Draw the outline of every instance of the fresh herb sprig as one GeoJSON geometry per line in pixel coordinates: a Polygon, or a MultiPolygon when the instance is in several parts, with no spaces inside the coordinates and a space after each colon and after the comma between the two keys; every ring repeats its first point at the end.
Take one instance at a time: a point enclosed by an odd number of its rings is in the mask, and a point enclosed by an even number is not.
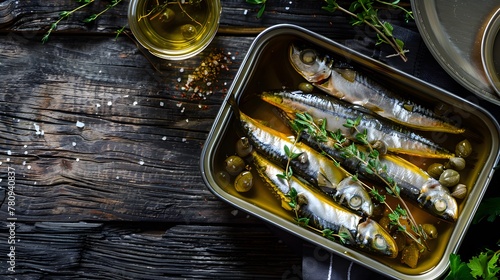
{"type": "Polygon", "coordinates": [[[413,19],[413,15],[411,11],[409,11],[398,5],[400,0],[398,0],[391,2],[367,0],[357,0],[352,2],[349,8],[342,7],[337,2],[337,0],[325,0],[327,4],[323,9],[332,12],[334,12],[338,10],[349,15],[353,18],[352,25],[356,26],[364,24],[368,26],[377,33],[377,40],[376,45],[385,43],[389,45],[396,51],[396,55],[400,56],[402,60],[406,62],[407,58],[405,54],[408,51],[404,49],[404,42],[393,35],[393,31],[394,27],[387,21],[382,21],[378,15],[378,10],[374,7],[374,3],[377,3],[389,6],[391,8],[397,8],[402,10],[405,14],[405,20],[413,19]]]}
{"type": "MultiPolygon", "coordinates": [[[[75,0],[81,4],[77,7],[69,11],[63,11],[59,13],[59,18],[49,26],[51,27],[48,30],[42,38],[42,43],[46,43],[48,40],[52,32],[56,29],[58,25],[62,20],[66,19],[73,14],[78,11],[86,7],[96,0],[75,0]]],[[[123,0],[111,0],[111,3],[107,5],[105,9],[97,14],[93,14],[83,20],[86,24],[87,23],[94,21],[100,16],[112,8],[119,4],[123,0]]],[[[123,32],[124,28],[118,30],[117,33],[118,35],[123,32]]]]}
{"type": "Polygon", "coordinates": [[[260,5],[260,7],[257,14],[257,18],[261,18],[266,8],[266,4],[267,0],[246,0],[247,3],[256,5],[260,5]]]}
{"type": "MultiPolygon", "coordinates": [[[[444,280],[493,279],[497,279],[500,274],[499,262],[500,250],[494,251],[487,248],[467,261],[466,262],[462,261],[460,256],[456,254],[452,254],[449,256],[450,266],[448,274],[444,280]]],[[[500,215],[500,197],[492,197],[488,198],[485,198],[481,203],[475,215],[474,214],[473,224],[477,224],[482,221],[489,222],[494,222],[500,215]]],[[[499,241],[496,245],[500,245],[499,241]]]]}
{"type": "MultiPolygon", "coordinates": [[[[404,14],[406,22],[414,19],[413,12],[410,10],[406,9],[400,5],[400,0],[395,0],[390,2],[378,0],[353,0],[348,8],[342,6],[335,0],[323,0],[327,3],[321,9],[331,12],[340,11],[347,14],[353,18],[352,25],[357,26],[365,24],[377,33],[377,45],[382,44],[389,44],[396,52],[395,56],[399,56],[403,61],[407,61],[406,52],[408,51],[404,49],[404,43],[401,39],[394,37],[393,32],[394,27],[389,22],[381,20],[378,14],[378,10],[375,6],[375,3],[389,8],[401,10],[404,14]]],[[[260,6],[257,14],[257,18],[261,18],[266,8],[266,4],[267,0],[246,0],[247,3],[260,6]]]]}

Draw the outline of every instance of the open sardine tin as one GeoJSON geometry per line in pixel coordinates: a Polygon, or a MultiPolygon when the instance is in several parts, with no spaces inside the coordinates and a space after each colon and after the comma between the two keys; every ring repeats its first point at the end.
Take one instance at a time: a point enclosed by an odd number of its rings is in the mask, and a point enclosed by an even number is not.
{"type": "MultiPolygon", "coordinates": [[[[202,175],[209,189],[222,200],[261,219],[298,236],[311,243],[322,247],[359,264],[393,278],[402,279],[436,279],[448,271],[450,254],[456,253],[492,177],[494,167],[498,163],[499,145],[499,126],[493,117],[485,110],[465,100],[347,48],[322,36],[293,25],[276,25],[262,32],[253,42],[237,74],[225,100],[216,118],[203,149],[201,157],[201,167],[202,175]],[[451,110],[451,117],[467,131],[464,135],[429,133],[430,138],[439,140],[449,150],[454,151],[456,143],[467,137],[472,144],[473,152],[468,158],[466,170],[461,172],[461,182],[468,187],[468,196],[463,200],[457,200],[459,204],[459,217],[455,223],[437,222],[439,237],[428,242],[432,251],[420,260],[416,268],[410,268],[400,263],[400,257],[392,259],[371,255],[329,240],[319,234],[296,223],[292,212],[284,209],[278,199],[267,186],[254,175],[254,187],[247,193],[237,193],[231,182],[220,178],[218,174],[224,170],[224,161],[227,156],[235,154],[235,143],[238,138],[236,118],[229,102],[229,96],[234,95],[242,111],[254,118],[270,122],[274,121],[271,108],[261,102],[255,94],[274,89],[296,89],[298,84],[305,81],[292,67],[288,59],[288,51],[290,44],[304,42],[324,53],[346,60],[359,71],[379,82],[391,90],[399,93],[419,103],[432,106],[443,105],[451,110]]],[[[423,168],[433,161],[423,162],[416,158],[412,158],[423,168]]]]}

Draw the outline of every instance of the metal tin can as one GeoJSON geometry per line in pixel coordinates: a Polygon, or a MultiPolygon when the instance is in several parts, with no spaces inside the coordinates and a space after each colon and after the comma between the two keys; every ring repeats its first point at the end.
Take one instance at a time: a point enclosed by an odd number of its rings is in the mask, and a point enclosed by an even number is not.
{"type": "MultiPolygon", "coordinates": [[[[471,222],[476,210],[487,189],[500,156],[500,129],[498,123],[491,114],[477,105],[359,53],[320,35],[298,26],[284,24],[274,26],[261,33],[253,42],[232,84],[217,116],[203,148],[200,163],[202,176],[210,191],[224,201],[275,226],[298,236],[315,245],[323,247],[347,259],[392,278],[399,279],[439,279],[449,268],[449,255],[457,252],[471,222]],[[272,109],[259,101],[258,93],[275,89],[296,89],[300,83],[306,81],[291,66],[289,60],[290,44],[305,44],[314,49],[320,49],[324,54],[344,60],[361,72],[382,83],[387,88],[400,93],[416,103],[438,108],[448,108],[447,114],[459,123],[467,131],[465,135],[448,135],[439,133],[431,135],[442,142],[445,147],[454,150],[458,139],[467,137],[472,141],[475,153],[466,159],[473,163],[468,166],[461,181],[467,188],[468,196],[458,202],[459,216],[455,222],[436,221],[440,231],[438,238],[432,240],[432,251],[414,268],[403,265],[400,259],[392,259],[371,255],[328,239],[296,222],[291,211],[286,210],[281,201],[271,192],[264,182],[255,179],[253,189],[244,193],[238,192],[233,185],[234,180],[224,174],[226,157],[235,153],[235,144],[240,137],[235,129],[239,124],[233,107],[235,99],[240,109],[267,123],[273,122],[272,109]]],[[[420,219],[426,221],[430,216],[420,213],[420,219]]],[[[426,166],[431,162],[418,162],[419,165],[426,166]]],[[[422,161],[422,158],[411,158],[415,162],[422,161]]]]}
{"type": "Polygon", "coordinates": [[[500,36],[499,32],[500,28],[500,9],[498,9],[491,18],[486,27],[484,31],[483,37],[481,43],[481,57],[484,69],[487,77],[496,93],[500,95],[500,36]]]}
{"type": "Polygon", "coordinates": [[[202,51],[208,46],[215,36],[218,29],[221,11],[221,5],[220,0],[187,0],[165,1],[164,2],[152,0],[132,0],[129,5],[128,12],[128,22],[131,30],[138,42],[152,54],[163,59],[174,60],[180,60],[189,58],[196,55],[202,51]]]}

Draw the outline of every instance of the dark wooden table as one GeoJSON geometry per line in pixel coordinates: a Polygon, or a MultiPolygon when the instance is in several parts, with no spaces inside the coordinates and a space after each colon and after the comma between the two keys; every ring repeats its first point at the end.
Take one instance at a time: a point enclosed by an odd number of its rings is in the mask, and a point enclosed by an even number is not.
{"type": "MultiPolygon", "coordinates": [[[[124,1],[91,23],[83,23],[84,18],[103,9],[111,1],[97,1],[61,22],[44,45],[41,38],[61,12],[71,10],[79,5],[77,1],[0,0],[0,180],[0,275],[14,279],[92,278],[127,279],[184,278],[237,279],[302,279],[302,241],[222,202],[208,190],[201,177],[199,165],[201,149],[225,95],[253,39],[262,29],[278,23],[298,24],[340,42],[361,41],[359,29],[354,30],[344,14],[322,11],[323,1],[268,1],[264,17],[256,18],[258,6],[248,4],[243,0],[222,0],[223,8],[220,29],[214,41],[198,56],[182,61],[166,61],[154,57],[137,45],[129,31],[115,39],[115,31],[126,25],[128,1],[124,1]],[[201,94],[193,94],[185,89],[187,79],[205,59],[215,54],[223,54],[225,66],[201,94]],[[15,180],[15,205],[9,210],[7,181],[15,180]],[[10,252],[15,252],[15,269],[8,261],[10,252]],[[15,179],[9,174],[15,170],[15,179]]],[[[406,24],[397,12],[389,20],[417,33],[415,23],[406,24]]],[[[455,83],[448,88],[460,95],[472,95],[455,83]]],[[[472,242],[462,253],[470,254],[477,238],[471,238],[472,242]]],[[[480,105],[494,111],[498,108],[478,99],[480,105]]],[[[365,53],[371,53],[369,44],[365,53]]]]}

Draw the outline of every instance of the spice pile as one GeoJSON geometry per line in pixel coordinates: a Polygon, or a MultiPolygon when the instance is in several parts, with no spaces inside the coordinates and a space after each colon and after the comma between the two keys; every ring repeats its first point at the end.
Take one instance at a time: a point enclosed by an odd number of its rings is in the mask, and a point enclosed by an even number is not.
{"type": "MultiPolygon", "coordinates": [[[[197,99],[203,99],[215,92],[221,92],[225,94],[227,90],[226,86],[228,82],[224,82],[221,86],[219,79],[220,72],[223,70],[228,71],[229,69],[228,65],[232,63],[235,58],[230,52],[226,53],[219,49],[215,49],[201,61],[200,65],[194,69],[192,73],[188,75],[187,80],[181,88],[181,90],[185,92],[187,96],[194,100],[197,99]]],[[[184,72],[182,68],[180,72],[184,72]]],[[[181,82],[180,78],[177,82],[181,82]]]]}

